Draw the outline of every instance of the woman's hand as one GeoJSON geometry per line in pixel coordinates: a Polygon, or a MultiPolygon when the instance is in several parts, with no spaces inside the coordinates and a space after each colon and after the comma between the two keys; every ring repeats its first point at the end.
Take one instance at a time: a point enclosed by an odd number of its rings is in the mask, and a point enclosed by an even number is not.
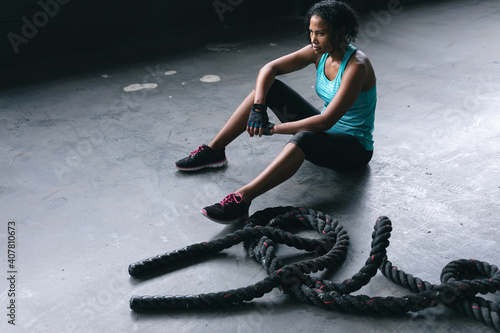
{"type": "Polygon", "coordinates": [[[270,122],[269,121],[266,125],[262,126],[262,135],[270,136],[274,134],[274,128],[275,124],[270,122]]]}
{"type": "Polygon", "coordinates": [[[263,135],[269,135],[268,132],[270,133],[270,128],[267,127],[269,123],[269,119],[267,113],[267,106],[259,104],[254,104],[252,107],[247,125],[247,132],[251,138],[256,135],[260,137],[263,135]],[[267,131],[264,129],[269,129],[267,131]]]}

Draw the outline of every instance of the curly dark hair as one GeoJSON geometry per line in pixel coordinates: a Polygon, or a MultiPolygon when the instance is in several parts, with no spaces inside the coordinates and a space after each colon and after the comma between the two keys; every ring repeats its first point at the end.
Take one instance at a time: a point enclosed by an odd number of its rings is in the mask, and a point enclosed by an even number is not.
{"type": "Polygon", "coordinates": [[[339,41],[345,40],[348,43],[354,42],[358,34],[358,15],[349,5],[341,1],[331,0],[324,0],[313,5],[308,11],[306,15],[305,21],[307,32],[307,39],[310,44],[309,29],[310,20],[312,16],[318,16],[329,23],[330,31],[332,38],[336,36],[339,41]],[[342,28],[345,28],[345,34],[343,33],[342,28]]]}

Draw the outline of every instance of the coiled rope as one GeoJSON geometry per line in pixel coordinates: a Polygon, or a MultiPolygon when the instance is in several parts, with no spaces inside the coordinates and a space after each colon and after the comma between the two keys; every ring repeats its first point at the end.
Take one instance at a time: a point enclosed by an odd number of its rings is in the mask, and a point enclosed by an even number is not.
{"type": "Polygon", "coordinates": [[[287,207],[275,207],[259,211],[249,217],[244,228],[219,239],[193,245],[131,264],[128,269],[132,277],[143,277],[175,265],[215,254],[242,242],[248,255],[263,266],[268,276],[256,284],[233,290],[204,294],[181,296],[133,296],[130,300],[130,308],[137,311],[232,307],[260,297],[278,287],[288,294],[303,302],[338,311],[384,315],[415,312],[442,304],[500,331],[500,304],[475,295],[500,292],[500,272],[497,266],[480,261],[463,259],[450,262],[441,272],[441,285],[434,285],[396,268],[387,258],[386,251],[393,225],[387,216],[378,218],[374,226],[370,254],[363,267],[349,279],[339,282],[316,279],[309,274],[338,267],[346,257],[349,240],[347,233],[342,226],[328,215],[311,209],[287,207]],[[390,280],[416,294],[399,297],[372,297],[365,295],[352,295],[352,293],[367,285],[378,269],[390,280]],[[276,249],[275,242],[312,253],[314,258],[295,263],[284,265],[275,254],[276,249]],[[317,239],[301,237],[285,230],[298,227],[315,230],[321,236],[317,239]]]}

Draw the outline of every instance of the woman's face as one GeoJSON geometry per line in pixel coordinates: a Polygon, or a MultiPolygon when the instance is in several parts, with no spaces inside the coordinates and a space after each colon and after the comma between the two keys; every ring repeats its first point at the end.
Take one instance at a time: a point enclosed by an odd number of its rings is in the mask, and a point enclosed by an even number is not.
{"type": "Polygon", "coordinates": [[[320,55],[321,54],[329,53],[333,51],[332,38],[329,25],[327,21],[316,15],[315,15],[310,18],[309,31],[311,44],[316,54],[320,55]]]}

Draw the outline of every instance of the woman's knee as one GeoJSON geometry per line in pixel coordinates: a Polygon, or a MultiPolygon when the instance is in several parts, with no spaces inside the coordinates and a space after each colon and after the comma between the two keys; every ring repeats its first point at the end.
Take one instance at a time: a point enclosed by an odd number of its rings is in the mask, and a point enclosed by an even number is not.
{"type": "Polygon", "coordinates": [[[317,138],[321,133],[313,131],[305,130],[307,131],[302,131],[295,133],[291,139],[291,141],[292,141],[308,143],[313,140],[317,140],[317,138]]]}
{"type": "Polygon", "coordinates": [[[307,155],[310,150],[310,147],[312,147],[314,142],[317,138],[317,137],[320,133],[312,131],[302,131],[295,134],[294,134],[292,138],[289,140],[289,143],[293,143],[297,146],[307,155]]]}
{"type": "Polygon", "coordinates": [[[267,106],[271,108],[276,107],[281,107],[285,102],[285,100],[283,94],[283,88],[285,85],[281,80],[275,79],[273,83],[269,89],[267,94],[266,99],[267,106]]]}
{"type": "Polygon", "coordinates": [[[285,86],[286,86],[281,80],[277,79],[275,79],[270,88],[270,91],[279,89],[285,86]]]}

